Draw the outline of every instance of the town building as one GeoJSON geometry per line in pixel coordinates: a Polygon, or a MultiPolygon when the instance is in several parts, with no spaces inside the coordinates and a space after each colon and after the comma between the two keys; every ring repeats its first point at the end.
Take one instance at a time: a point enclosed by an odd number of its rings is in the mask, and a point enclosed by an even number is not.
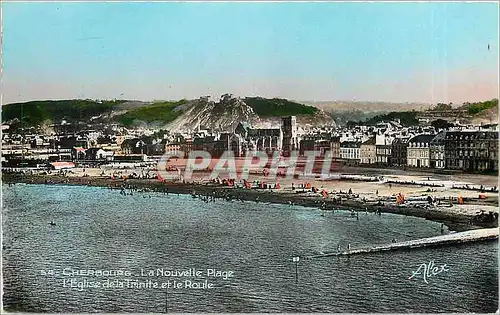
{"type": "Polygon", "coordinates": [[[220,155],[227,151],[231,151],[236,158],[242,156],[243,152],[242,146],[243,142],[243,138],[239,135],[232,133],[222,133],[219,138],[215,146],[216,151],[216,155],[220,155]]]}
{"type": "Polygon", "coordinates": [[[399,136],[401,137],[396,137],[393,141],[391,145],[392,149],[391,150],[391,165],[401,167],[403,167],[407,165],[407,151],[408,143],[411,137],[409,136],[399,136]]]}
{"type": "Polygon", "coordinates": [[[332,136],[330,140],[330,147],[331,157],[333,161],[337,161],[341,159],[340,146],[340,136],[332,136]]]}
{"type": "Polygon", "coordinates": [[[182,150],[182,144],[178,142],[166,142],[165,145],[165,154],[174,155],[175,155],[179,154],[182,150]]]}
{"type": "Polygon", "coordinates": [[[441,169],[445,169],[445,141],[446,131],[442,131],[435,136],[431,141],[429,145],[430,163],[430,168],[441,169]]]}
{"type": "Polygon", "coordinates": [[[299,148],[298,144],[297,131],[297,125],[296,116],[290,116],[286,117],[282,117],[281,131],[283,135],[282,142],[282,149],[285,155],[290,153],[290,152],[299,148]]]}
{"type": "Polygon", "coordinates": [[[376,139],[377,138],[373,137],[366,141],[361,144],[360,149],[360,163],[363,164],[372,164],[376,163],[376,147],[375,142],[376,144],[376,139]]]}
{"type": "Polygon", "coordinates": [[[426,168],[430,167],[430,150],[429,146],[431,141],[434,137],[434,135],[426,134],[423,134],[412,137],[409,141],[407,149],[407,165],[410,167],[422,168],[426,168]]]}
{"type": "Polygon", "coordinates": [[[319,133],[315,134],[309,134],[305,135],[300,139],[299,144],[299,154],[303,156],[306,151],[315,151],[320,156],[324,156],[327,152],[331,150],[331,146],[330,135],[323,133],[319,133]]]}
{"type": "Polygon", "coordinates": [[[284,139],[282,129],[278,128],[252,128],[248,123],[240,122],[236,127],[234,132],[238,139],[233,138],[234,143],[239,142],[238,146],[241,146],[238,150],[238,155],[244,155],[248,151],[264,151],[268,153],[271,153],[277,150],[281,150],[281,146],[284,139]]]}
{"type": "Polygon", "coordinates": [[[146,144],[145,142],[141,140],[136,138],[137,139],[125,139],[121,144],[121,149],[119,153],[123,155],[136,154],[145,154],[146,152],[146,144]]]}
{"type": "Polygon", "coordinates": [[[250,129],[248,132],[247,139],[249,142],[249,148],[255,151],[264,151],[268,153],[272,153],[276,150],[281,150],[281,142],[284,141],[282,132],[279,128],[259,129],[250,129]]]}
{"type": "Polygon", "coordinates": [[[85,151],[85,159],[90,160],[106,160],[104,159],[110,160],[114,154],[114,152],[106,151],[100,148],[90,148],[86,150],[85,151]]]}
{"type": "Polygon", "coordinates": [[[445,167],[453,170],[476,171],[498,171],[498,131],[490,130],[464,130],[460,131],[448,131],[444,137],[445,161],[445,167]]]}
{"type": "Polygon", "coordinates": [[[384,166],[391,165],[392,149],[392,144],[393,138],[384,134],[378,134],[380,135],[376,135],[375,143],[376,149],[376,163],[379,165],[384,166]]]}
{"type": "Polygon", "coordinates": [[[355,141],[345,141],[340,143],[340,149],[341,159],[348,165],[358,165],[360,162],[360,150],[361,142],[355,141]]]}

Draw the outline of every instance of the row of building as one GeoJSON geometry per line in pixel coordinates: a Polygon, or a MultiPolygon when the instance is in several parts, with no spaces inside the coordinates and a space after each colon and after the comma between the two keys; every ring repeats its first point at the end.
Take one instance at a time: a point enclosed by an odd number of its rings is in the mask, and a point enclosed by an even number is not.
{"type": "Polygon", "coordinates": [[[249,151],[264,151],[268,153],[279,151],[298,150],[300,155],[308,151],[315,151],[322,155],[329,153],[333,160],[347,165],[374,165],[379,166],[425,168],[473,171],[498,171],[498,131],[489,129],[472,129],[444,130],[436,133],[429,130],[423,133],[408,132],[404,134],[393,132],[375,134],[381,130],[374,129],[363,133],[347,135],[336,135],[331,132],[308,134],[298,136],[295,127],[290,128],[292,132],[283,132],[284,128],[280,129],[253,129],[245,124],[240,124],[234,133],[222,133],[217,136],[209,136],[201,138],[183,138],[176,141],[166,143],[165,151],[175,154],[180,151],[187,155],[191,150],[204,150],[209,152],[214,156],[220,156],[225,150],[232,150],[235,156],[243,156],[249,151]]]}
{"type": "Polygon", "coordinates": [[[308,150],[317,150],[324,153],[329,149],[334,160],[351,165],[372,165],[396,167],[405,167],[462,170],[467,171],[498,171],[498,132],[494,130],[447,130],[434,134],[423,134],[399,136],[375,135],[364,141],[341,141],[341,137],[332,137],[329,142],[325,139],[301,142],[301,152],[308,150]]]}
{"type": "Polygon", "coordinates": [[[28,160],[37,161],[101,161],[135,159],[145,160],[144,156],[160,156],[166,153],[178,155],[182,151],[186,157],[193,150],[209,152],[214,158],[220,156],[226,151],[231,150],[236,157],[245,155],[249,152],[261,151],[271,154],[277,151],[287,157],[293,150],[303,154],[307,151],[315,151],[322,155],[330,154],[335,162],[352,165],[373,165],[383,167],[406,167],[477,171],[498,171],[498,127],[493,128],[459,128],[437,131],[432,127],[412,127],[404,128],[396,121],[369,126],[355,126],[348,128],[318,127],[306,130],[298,126],[295,115],[281,118],[281,124],[275,128],[256,128],[244,122],[240,122],[232,132],[219,132],[201,128],[189,134],[174,133],[148,134],[148,136],[109,134],[94,131],[55,135],[24,135],[10,134],[4,130],[2,141],[2,161],[4,165],[28,160]]]}

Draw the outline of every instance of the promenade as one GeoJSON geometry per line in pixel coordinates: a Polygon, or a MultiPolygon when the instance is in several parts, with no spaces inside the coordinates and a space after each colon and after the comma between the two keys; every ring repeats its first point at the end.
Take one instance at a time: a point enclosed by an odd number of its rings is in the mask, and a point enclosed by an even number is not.
{"type": "Polygon", "coordinates": [[[447,245],[493,240],[498,239],[499,233],[499,228],[489,228],[487,229],[479,229],[432,237],[407,241],[368,247],[356,248],[345,251],[339,251],[326,253],[304,257],[304,259],[312,259],[333,256],[348,256],[389,251],[438,246],[447,245]]]}

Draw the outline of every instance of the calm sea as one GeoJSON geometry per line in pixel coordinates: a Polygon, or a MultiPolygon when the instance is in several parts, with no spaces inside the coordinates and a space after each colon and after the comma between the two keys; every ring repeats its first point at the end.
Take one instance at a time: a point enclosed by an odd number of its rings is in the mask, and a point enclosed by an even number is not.
{"type": "Polygon", "coordinates": [[[92,187],[29,185],[17,184],[11,187],[3,185],[3,256],[4,306],[7,311],[42,312],[221,312],[495,312],[498,307],[498,271],[497,242],[478,243],[427,249],[420,249],[345,257],[330,257],[299,261],[297,266],[291,259],[295,256],[308,256],[341,248],[390,243],[393,238],[399,241],[439,235],[442,225],[424,219],[387,214],[379,215],[360,213],[358,219],[343,211],[323,214],[317,209],[294,206],[239,201],[207,203],[187,195],[164,195],[160,193],[136,193],[124,197],[117,191],[92,187]],[[421,264],[431,262],[438,266],[446,264],[448,270],[423,280],[422,274],[408,280],[421,264]],[[80,270],[121,270],[125,275],[86,275],[80,270]],[[180,288],[152,288],[154,282],[160,286],[168,281],[182,284],[180,288]],[[201,273],[195,276],[172,276],[176,272],[194,272],[201,273]],[[166,273],[162,276],[155,274],[159,269],[166,273]],[[154,275],[140,274],[152,270],[154,275]],[[215,270],[209,276],[207,269],[215,270]],[[212,288],[202,288],[209,283],[212,288]]]}

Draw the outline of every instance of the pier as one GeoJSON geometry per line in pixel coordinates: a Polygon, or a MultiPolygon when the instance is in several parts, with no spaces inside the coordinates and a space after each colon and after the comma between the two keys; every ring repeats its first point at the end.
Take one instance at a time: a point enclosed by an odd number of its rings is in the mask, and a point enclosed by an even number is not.
{"type": "Polygon", "coordinates": [[[487,229],[479,229],[432,237],[395,243],[360,248],[356,248],[346,251],[324,253],[316,255],[308,256],[304,257],[304,259],[312,259],[333,256],[347,256],[359,254],[363,254],[407,249],[427,247],[432,247],[444,245],[458,244],[470,242],[474,242],[492,240],[498,239],[499,233],[499,228],[489,228],[487,229]]]}

